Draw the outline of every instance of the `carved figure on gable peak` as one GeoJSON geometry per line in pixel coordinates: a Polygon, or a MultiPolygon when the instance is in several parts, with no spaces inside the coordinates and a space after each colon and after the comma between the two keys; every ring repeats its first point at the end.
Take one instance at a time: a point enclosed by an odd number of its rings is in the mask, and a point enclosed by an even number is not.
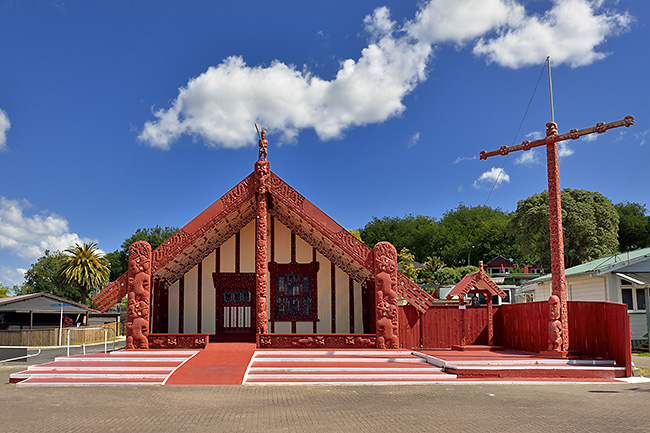
{"type": "Polygon", "coordinates": [[[259,149],[259,155],[258,159],[262,160],[263,159],[267,159],[267,155],[268,151],[267,149],[268,145],[268,142],[266,138],[267,134],[267,129],[266,127],[262,127],[261,133],[259,130],[256,125],[255,125],[258,132],[259,139],[258,143],[259,149]]]}

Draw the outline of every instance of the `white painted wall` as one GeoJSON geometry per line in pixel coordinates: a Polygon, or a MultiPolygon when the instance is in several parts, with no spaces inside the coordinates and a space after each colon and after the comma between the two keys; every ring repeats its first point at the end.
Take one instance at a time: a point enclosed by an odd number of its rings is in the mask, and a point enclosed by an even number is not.
{"type": "MultiPolygon", "coordinates": [[[[316,258],[319,263],[319,271],[317,277],[318,297],[317,302],[318,314],[317,333],[331,333],[331,262],[317,251],[316,258]]],[[[215,270],[215,251],[202,261],[202,313],[201,332],[215,334],[216,298],[212,275],[215,270]]],[[[198,302],[198,264],[185,274],[184,289],[184,332],[189,333],[197,332],[198,302]]],[[[336,309],[337,313],[336,328],[337,333],[349,333],[349,276],[339,268],[335,268],[336,298],[336,309]]],[[[246,273],[255,272],[255,220],[240,230],[240,271],[246,273]]],[[[291,230],[276,220],[274,241],[275,249],[275,259],[277,263],[289,263],[291,259],[291,230]]],[[[170,333],[178,333],[179,305],[179,281],[169,287],[169,301],[168,328],[170,333]]],[[[220,256],[220,272],[235,272],[235,257],[236,245],[234,236],[221,245],[220,256]]],[[[360,283],[354,282],[354,333],[363,333],[362,318],[362,289],[360,283]]],[[[301,263],[311,263],[314,249],[301,238],[296,237],[296,262],[301,263]]],[[[298,322],[295,329],[299,333],[313,333],[313,322],[298,322]]],[[[275,322],[275,333],[291,333],[291,322],[275,322]]],[[[268,315],[270,319],[270,299],[268,315]]]]}
{"type": "Polygon", "coordinates": [[[570,301],[605,301],[607,297],[606,277],[596,277],[586,276],[584,277],[578,277],[567,280],[567,299],[570,301]]]}

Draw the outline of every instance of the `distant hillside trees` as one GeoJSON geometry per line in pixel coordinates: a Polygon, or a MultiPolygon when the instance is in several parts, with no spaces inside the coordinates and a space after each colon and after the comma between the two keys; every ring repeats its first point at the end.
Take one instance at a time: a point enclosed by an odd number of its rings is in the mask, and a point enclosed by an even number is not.
{"type": "Polygon", "coordinates": [[[499,255],[518,259],[522,257],[520,250],[508,235],[507,224],[510,218],[508,213],[485,206],[470,207],[460,204],[457,208],[446,212],[440,220],[422,215],[407,215],[403,218],[393,217],[375,218],[359,230],[362,240],[370,247],[381,241],[389,241],[400,251],[405,247],[412,253],[417,261],[424,263],[434,256],[449,266],[456,267],[471,264],[477,265],[480,260],[488,260],[499,255]]]}
{"type": "MultiPolygon", "coordinates": [[[[548,193],[545,191],[518,202],[517,210],[510,213],[487,206],[467,206],[463,204],[445,213],[440,220],[424,215],[407,215],[402,218],[394,217],[374,218],[359,230],[360,237],[370,247],[380,241],[388,241],[394,244],[399,252],[406,247],[420,263],[424,263],[432,257],[446,265],[436,269],[474,265],[501,255],[523,266],[542,258],[542,265],[548,269],[550,265],[550,252],[548,210],[548,193]]],[[[619,251],[625,251],[650,246],[650,217],[645,206],[635,203],[625,202],[613,205],[610,200],[597,192],[566,189],[562,191],[562,203],[566,266],[569,267],[619,251]]],[[[443,272],[452,274],[449,269],[443,272]]]]}

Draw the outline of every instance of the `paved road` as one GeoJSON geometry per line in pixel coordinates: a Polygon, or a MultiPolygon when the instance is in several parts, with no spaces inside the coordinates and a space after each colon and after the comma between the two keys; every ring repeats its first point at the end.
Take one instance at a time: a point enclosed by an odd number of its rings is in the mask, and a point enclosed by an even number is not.
{"type": "Polygon", "coordinates": [[[384,386],[161,386],[138,387],[130,386],[61,388],[19,388],[7,383],[9,374],[19,367],[0,367],[0,429],[4,432],[47,432],[58,431],[81,432],[176,432],[181,431],[258,432],[430,432],[585,432],[649,431],[650,384],[563,385],[484,385],[462,384],[384,386]]]}

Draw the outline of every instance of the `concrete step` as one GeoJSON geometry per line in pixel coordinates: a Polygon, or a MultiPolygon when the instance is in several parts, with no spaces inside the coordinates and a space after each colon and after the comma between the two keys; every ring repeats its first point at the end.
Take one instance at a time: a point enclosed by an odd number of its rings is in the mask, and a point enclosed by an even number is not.
{"type": "Polygon", "coordinates": [[[106,354],[104,353],[55,358],[54,362],[30,367],[26,370],[10,375],[10,383],[16,383],[18,387],[26,386],[69,386],[129,384],[133,385],[150,384],[163,384],[172,373],[181,365],[197,353],[197,351],[119,351],[106,354]]]}
{"type": "Polygon", "coordinates": [[[325,351],[311,350],[302,351],[258,351],[253,358],[244,380],[245,384],[328,384],[343,383],[350,384],[427,383],[454,380],[456,376],[445,372],[441,368],[430,365],[425,359],[412,355],[410,351],[378,351],[376,356],[373,351],[325,351]]]}

